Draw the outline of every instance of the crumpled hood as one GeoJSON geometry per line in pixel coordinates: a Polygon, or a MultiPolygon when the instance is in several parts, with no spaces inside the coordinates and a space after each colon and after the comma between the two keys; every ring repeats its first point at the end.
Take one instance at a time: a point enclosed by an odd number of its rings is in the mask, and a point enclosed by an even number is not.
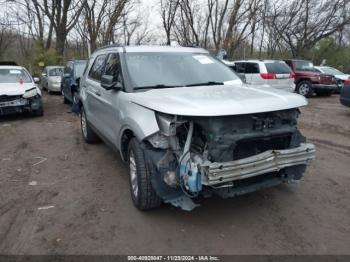
{"type": "Polygon", "coordinates": [[[210,86],[188,87],[161,89],[153,89],[148,91],[128,94],[130,101],[137,104],[159,112],[176,115],[191,116],[212,116],[233,115],[246,114],[275,111],[301,107],[307,105],[307,101],[303,96],[264,86],[261,87],[245,85],[223,85],[221,86],[210,86]]]}
{"type": "Polygon", "coordinates": [[[24,84],[16,83],[1,83],[0,86],[0,96],[5,95],[9,96],[22,95],[26,92],[25,91],[34,87],[36,87],[35,84],[31,83],[22,83],[24,84]]]}

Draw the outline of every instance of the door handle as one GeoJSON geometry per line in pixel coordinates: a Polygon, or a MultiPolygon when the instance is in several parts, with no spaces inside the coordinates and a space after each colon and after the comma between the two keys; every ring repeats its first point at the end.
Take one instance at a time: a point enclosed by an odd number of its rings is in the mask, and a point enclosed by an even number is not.
{"type": "Polygon", "coordinates": [[[95,91],[95,93],[97,96],[101,96],[101,93],[99,91],[95,91]]]}

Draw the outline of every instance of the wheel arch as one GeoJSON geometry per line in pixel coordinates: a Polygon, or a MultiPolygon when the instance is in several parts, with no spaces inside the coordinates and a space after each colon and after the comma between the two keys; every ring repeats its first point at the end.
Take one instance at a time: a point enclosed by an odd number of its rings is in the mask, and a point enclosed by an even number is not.
{"type": "Polygon", "coordinates": [[[133,131],[129,128],[127,127],[122,130],[119,143],[119,149],[121,156],[122,160],[125,162],[127,162],[128,156],[128,147],[131,140],[135,135],[133,131]]]}
{"type": "Polygon", "coordinates": [[[301,78],[296,81],[295,82],[296,86],[297,85],[301,82],[306,81],[312,83],[312,81],[310,79],[306,78],[301,78]]]}

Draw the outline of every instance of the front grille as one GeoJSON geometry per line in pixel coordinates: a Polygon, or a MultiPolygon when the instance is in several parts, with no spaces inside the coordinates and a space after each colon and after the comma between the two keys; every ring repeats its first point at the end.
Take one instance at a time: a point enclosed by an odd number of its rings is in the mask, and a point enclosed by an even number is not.
{"type": "Polygon", "coordinates": [[[258,138],[243,140],[238,141],[234,149],[233,154],[233,160],[237,160],[248,157],[270,150],[281,150],[286,149],[290,147],[291,139],[291,134],[287,134],[283,135],[273,136],[258,138]]]}
{"type": "Polygon", "coordinates": [[[23,112],[22,108],[18,107],[7,107],[3,108],[0,108],[0,116],[3,115],[10,115],[14,114],[21,113],[23,112]]]}
{"type": "Polygon", "coordinates": [[[334,84],[335,82],[335,80],[333,76],[322,76],[322,82],[326,84],[334,84]]]}
{"type": "Polygon", "coordinates": [[[3,102],[8,102],[20,99],[21,97],[20,95],[12,96],[3,95],[1,96],[0,97],[0,103],[3,102]]]}

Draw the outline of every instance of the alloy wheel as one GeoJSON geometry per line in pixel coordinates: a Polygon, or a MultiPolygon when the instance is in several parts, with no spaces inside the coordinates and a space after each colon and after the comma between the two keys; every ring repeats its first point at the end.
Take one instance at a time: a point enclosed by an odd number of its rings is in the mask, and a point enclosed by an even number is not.
{"type": "Polygon", "coordinates": [[[304,95],[302,96],[306,96],[309,92],[309,88],[310,89],[308,84],[304,83],[305,84],[301,84],[299,88],[299,94],[304,95]]]}
{"type": "Polygon", "coordinates": [[[131,188],[132,186],[132,192],[135,198],[137,198],[138,194],[138,184],[137,171],[135,159],[133,151],[132,150],[130,151],[129,160],[130,178],[131,188]]]}
{"type": "Polygon", "coordinates": [[[87,136],[87,125],[85,113],[83,110],[81,113],[81,126],[84,137],[85,139],[87,136]]]}

